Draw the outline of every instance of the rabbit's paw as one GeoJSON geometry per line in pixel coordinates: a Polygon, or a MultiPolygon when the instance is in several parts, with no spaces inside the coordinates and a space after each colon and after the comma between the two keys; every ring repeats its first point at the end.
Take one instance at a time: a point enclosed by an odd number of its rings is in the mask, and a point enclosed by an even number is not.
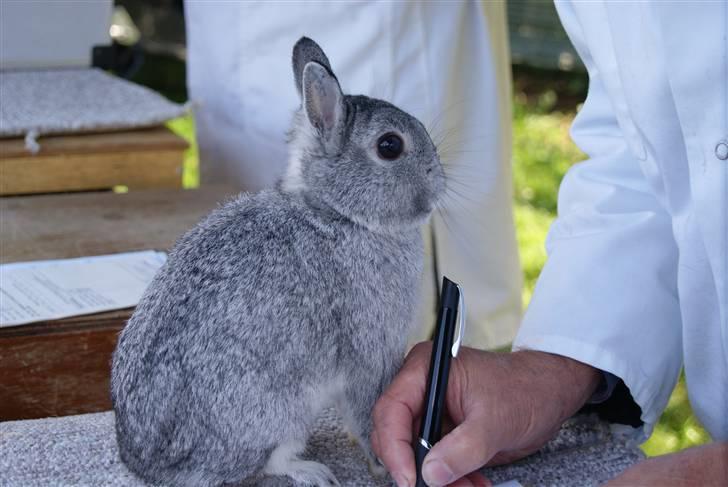
{"type": "Polygon", "coordinates": [[[351,446],[358,446],[359,444],[359,440],[356,435],[350,432],[351,431],[346,431],[347,440],[351,446]]]}
{"type": "Polygon", "coordinates": [[[370,473],[375,477],[380,478],[385,476],[387,472],[385,467],[381,463],[379,460],[373,457],[369,457],[367,461],[370,473]]]}
{"type": "Polygon", "coordinates": [[[327,466],[317,462],[302,460],[298,456],[303,450],[305,446],[305,442],[299,441],[290,441],[281,444],[272,452],[265,469],[265,473],[271,475],[287,476],[292,479],[298,484],[316,487],[341,487],[340,483],[327,466]]]}
{"type": "Polygon", "coordinates": [[[321,487],[341,487],[340,483],[327,466],[317,462],[311,461],[297,460],[289,464],[290,469],[286,474],[298,483],[308,486],[321,487]]]}

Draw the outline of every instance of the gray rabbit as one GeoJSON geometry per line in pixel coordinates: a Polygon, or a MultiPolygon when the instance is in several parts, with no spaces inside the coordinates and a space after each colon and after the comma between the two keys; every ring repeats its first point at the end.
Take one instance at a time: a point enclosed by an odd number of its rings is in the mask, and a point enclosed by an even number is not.
{"type": "Polygon", "coordinates": [[[306,485],[340,485],[327,466],[299,458],[318,414],[326,407],[336,406],[349,430],[363,448],[371,465],[375,464],[368,442],[373,404],[400,367],[416,306],[423,256],[419,226],[426,221],[445,187],[445,176],[433,142],[421,122],[388,103],[363,96],[344,95],[322,49],[309,38],[301,38],[293,48],[293,71],[302,103],[293,120],[288,171],[274,189],[242,195],[219,207],[181,238],[154,279],[120,337],[112,363],[112,395],[121,460],[137,475],[152,483],[197,486],[239,482],[257,475],[284,475],[306,485]]]}

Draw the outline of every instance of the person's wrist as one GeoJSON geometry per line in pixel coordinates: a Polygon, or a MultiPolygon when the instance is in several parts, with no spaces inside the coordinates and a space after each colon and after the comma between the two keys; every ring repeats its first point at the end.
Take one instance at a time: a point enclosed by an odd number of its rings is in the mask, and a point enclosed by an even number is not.
{"type": "Polygon", "coordinates": [[[601,380],[600,371],[592,366],[565,356],[539,351],[522,351],[514,353],[528,355],[528,360],[534,362],[530,365],[537,375],[545,379],[540,388],[544,395],[551,396],[558,399],[558,403],[561,407],[559,415],[562,421],[571,416],[586,403],[596,390],[601,380]]]}

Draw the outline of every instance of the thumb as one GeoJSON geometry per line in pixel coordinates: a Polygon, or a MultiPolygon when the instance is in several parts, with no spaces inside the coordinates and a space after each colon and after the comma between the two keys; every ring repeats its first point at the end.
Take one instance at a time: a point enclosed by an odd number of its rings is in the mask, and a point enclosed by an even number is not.
{"type": "Polygon", "coordinates": [[[422,469],[423,479],[428,486],[433,487],[445,486],[461,478],[485,465],[497,452],[488,439],[493,437],[489,436],[486,422],[482,420],[466,420],[435,444],[432,449],[425,458],[422,469]]]}

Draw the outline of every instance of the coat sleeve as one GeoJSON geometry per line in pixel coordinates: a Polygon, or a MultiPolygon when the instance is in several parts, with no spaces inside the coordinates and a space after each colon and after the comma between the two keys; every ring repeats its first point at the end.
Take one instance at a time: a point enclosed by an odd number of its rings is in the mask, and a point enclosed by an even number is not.
{"type": "Polygon", "coordinates": [[[641,439],[646,439],[667,403],[682,365],[682,337],[680,311],[677,295],[677,247],[673,238],[671,218],[649,187],[639,162],[630,151],[613,110],[612,103],[586,44],[578,19],[567,3],[557,3],[562,22],[589,72],[590,83],[588,96],[571,129],[573,140],[589,156],[588,160],[572,167],[563,180],[559,194],[559,216],[550,229],[546,244],[549,257],[539,279],[531,302],[514,344],[514,349],[533,349],[567,356],[613,374],[623,380],[641,411],[644,427],[637,431],[641,439]]]}

